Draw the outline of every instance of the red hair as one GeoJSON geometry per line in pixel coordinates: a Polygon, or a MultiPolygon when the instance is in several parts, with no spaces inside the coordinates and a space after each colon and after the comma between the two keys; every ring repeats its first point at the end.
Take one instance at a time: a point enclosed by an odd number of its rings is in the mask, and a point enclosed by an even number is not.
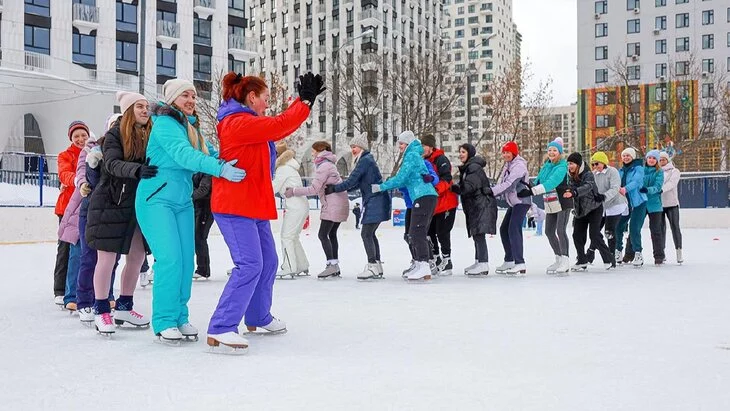
{"type": "Polygon", "coordinates": [[[239,102],[245,104],[245,100],[249,93],[253,91],[258,96],[268,88],[264,80],[256,76],[243,76],[232,71],[225,75],[222,81],[222,96],[224,100],[234,99],[239,102]]]}

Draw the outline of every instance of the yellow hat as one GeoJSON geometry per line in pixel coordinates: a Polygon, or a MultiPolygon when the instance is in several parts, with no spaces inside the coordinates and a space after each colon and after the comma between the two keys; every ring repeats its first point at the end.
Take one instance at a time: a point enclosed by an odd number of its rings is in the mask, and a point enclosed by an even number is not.
{"type": "Polygon", "coordinates": [[[603,152],[598,152],[594,153],[591,158],[591,162],[597,162],[602,163],[605,165],[609,165],[609,161],[607,155],[603,152]]]}

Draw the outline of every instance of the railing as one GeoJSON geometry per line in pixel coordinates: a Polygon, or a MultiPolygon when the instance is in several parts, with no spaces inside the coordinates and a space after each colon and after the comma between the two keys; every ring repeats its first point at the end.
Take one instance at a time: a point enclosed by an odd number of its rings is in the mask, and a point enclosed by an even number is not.
{"type": "Polygon", "coordinates": [[[49,172],[49,165],[54,168],[57,156],[17,152],[0,153],[0,184],[9,185],[1,190],[0,205],[23,206],[31,206],[36,207],[51,206],[55,204],[60,185],[58,174],[49,172]]]}
{"type": "Polygon", "coordinates": [[[229,44],[229,49],[235,49],[248,51],[256,53],[258,48],[256,42],[252,39],[237,35],[230,34],[228,38],[229,44]]]}
{"type": "Polygon", "coordinates": [[[382,12],[376,9],[371,8],[361,12],[359,16],[360,20],[369,19],[374,19],[380,21],[382,21],[382,12]]]}
{"type": "Polygon", "coordinates": [[[51,57],[48,55],[32,52],[26,51],[24,57],[25,70],[44,71],[49,71],[51,68],[51,57]]]}
{"type": "Polygon", "coordinates": [[[327,5],[325,4],[317,4],[316,11],[318,13],[326,13],[327,9],[327,5]]]}
{"type": "Polygon", "coordinates": [[[79,20],[92,23],[99,23],[99,8],[97,7],[84,4],[73,4],[73,20],[79,20]]]}
{"type": "Polygon", "coordinates": [[[157,22],[157,35],[166,37],[180,39],[180,24],[176,22],[173,22],[161,20],[157,22]]]}
{"type": "Polygon", "coordinates": [[[211,9],[215,9],[216,8],[215,4],[215,0],[195,0],[194,2],[194,6],[197,7],[202,7],[211,9]]]}

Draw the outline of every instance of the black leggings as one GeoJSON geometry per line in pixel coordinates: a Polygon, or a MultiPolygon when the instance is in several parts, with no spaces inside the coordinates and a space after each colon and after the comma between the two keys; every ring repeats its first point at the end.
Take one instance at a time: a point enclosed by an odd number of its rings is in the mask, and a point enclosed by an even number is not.
{"type": "Polygon", "coordinates": [[[604,263],[615,263],[613,254],[605,243],[601,234],[601,224],[603,211],[603,207],[600,206],[581,218],[574,218],[573,223],[573,237],[574,243],[577,253],[577,264],[588,264],[588,259],[585,252],[585,245],[588,237],[590,237],[591,245],[596,247],[600,254],[604,263]]]}
{"type": "Polygon", "coordinates": [[[318,237],[320,241],[327,260],[338,260],[338,246],[337,231],[341,223],[325,220],[321,220],[320,229],[319,227],[318,237]]]}
{"type": "Polygon", "coordinates": [[[437,196],[425,196],[415,200],[412,210],[410,224],[408,228],[408,233],[409,243],[412,247],[413,255],[415,261],[424,262],[428,262],[431,255],[431,248],[428,237],[428,230],[437,201],[437,196]]]}
{"type": "Polygon", "coordinates": [[[479,234],[472,237],[475,244],[475,260],[481,263],[489,261],[488,256],[488,251],[485,234],[479,234]]]}
{"type": "Polygon", "coordinates": [[[363,224],[361,230],[361,236],[368,259],[368,263],[375,263],[380,261],[380,250],[379,243],[377,239],[376,231],[381,223],[372,223],[370,224],[363,224]]]}
{"type": "Polygon", "coordinates": [[[451,256],[451,232],[454,225],[456,213],[456,208],[454,208],[433,216],[429,228],[428,234],[431,241],[432,250],[434,255],[439,255],[439,250],[445,256],[451,256]]]}

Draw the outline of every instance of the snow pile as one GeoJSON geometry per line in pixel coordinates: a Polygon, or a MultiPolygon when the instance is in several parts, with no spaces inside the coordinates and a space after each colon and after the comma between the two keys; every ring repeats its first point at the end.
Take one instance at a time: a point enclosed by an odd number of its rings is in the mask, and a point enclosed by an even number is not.
{"type": "MultiPolygon", "coordinates": [[[[0,183],[0,205],[35,206],[40,206],[40,187],[36,185],[25,184],[21,185],[16,185],[5,183],[0,183]]],[[[60,193],[59,188],[43,186],[43,206],[54,206],[60,193]]]]}

